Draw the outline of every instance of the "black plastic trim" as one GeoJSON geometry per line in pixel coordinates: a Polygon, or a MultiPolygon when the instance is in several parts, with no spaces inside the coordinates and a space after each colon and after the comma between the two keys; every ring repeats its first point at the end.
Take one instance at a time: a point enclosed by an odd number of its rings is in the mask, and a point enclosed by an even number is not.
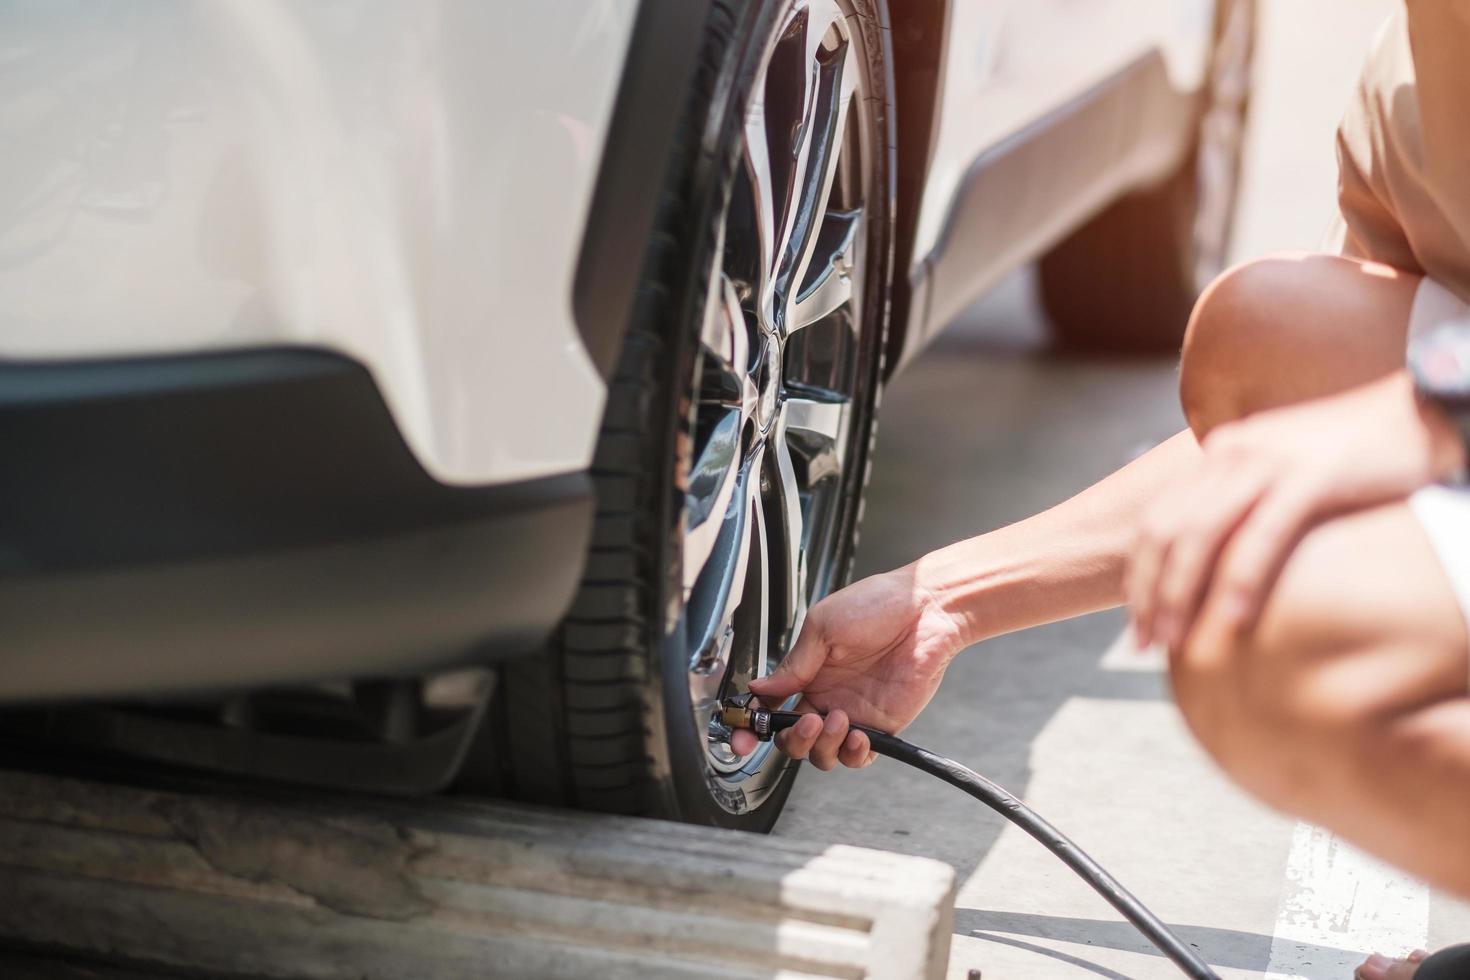
{"type": "Polygon", "coordinates": [[[243,686],[298,679],[411,671],[526,652],[541,642],[569,605],[586,553],[594,506],[585,473],[490,487],[448,487],[426,472],[408,448],[367,369],[347,358],[327,351],[286,349],[81,363],[0,364],[0,502],[0,699],[32,699],[243,686]]]}
{"type": "Polygon", "coordinates": [[[924,303],[915,301],[911,270],[916,260],[914,250],[919,211],[938,132],[938,116],[942,98],[952,0],[906,0],[892,5],[892,48],[896,125],[895,281],[891,306],[886,372],[890,375],[898,364],[907,332],[923,327],[924,303]]]}
{"type": "Polygon", "coordinates": [[[0,732],[29,741],[39,740],[93,754],[106,754],[205,771],[355,792],[419,795],[439,792],[448,787],[459,773],[475,727],[480,724],[486,709],[483,703],[430,732],[411,739],[397,741],[290,734],[226,726],[123,706],[91,705],[9,711],[0,717],[0,732]]]}
{"type": "Polygon", "coordinates": [[[611,377],[623,341],[678,126],[701,45],[712,0],[643,0],[637,12],[623,76],[616,99],[574,281],[573,312],[576,326],[592,362],[604,379],[611,377]]]}

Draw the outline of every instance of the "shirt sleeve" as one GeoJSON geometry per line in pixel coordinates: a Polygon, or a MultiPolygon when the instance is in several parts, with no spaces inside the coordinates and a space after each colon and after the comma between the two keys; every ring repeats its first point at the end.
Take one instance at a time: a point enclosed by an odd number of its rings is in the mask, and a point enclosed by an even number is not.
{"type": "Polygon", "coordinates": [[[1356,87],[1337,131],[1338,202],[1342,223],[1337,251],[1348,257],[1388,264],[1397,268],[1414,269],[1417,265],[1408,237],[1395,209],[1390,206],[1391,196],[1385,183],[1392,153],[1392,106],[1385,104],[1406,77],[1413,82],[1406,18],[1400,9],[1382,26],[1369,52],[1356,87]]]}
{"type": "Polygon", "coordinates": [[[1398,268],[1412,269],[1417,265],[1404,230],[1394,212],[1384,204],[1378,190],[1366,173],[1357,155],[1347,143],[1351,137],[1345,130],[1350,120],[1346,120],[1338,138],[1338,203],[1341,222],[1336,231],[1336,251],[1347,257],[1383,263],[1398,268]]]}

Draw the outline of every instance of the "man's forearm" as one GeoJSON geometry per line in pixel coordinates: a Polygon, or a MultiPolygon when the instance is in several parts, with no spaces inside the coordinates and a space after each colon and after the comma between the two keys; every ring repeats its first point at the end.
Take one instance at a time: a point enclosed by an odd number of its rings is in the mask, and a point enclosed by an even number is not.
{"type": "Polygon", "coordinates": [[[915,562],[916,577],[965,625],[966,645],[1005,633],[1117,605],[1123,601],[1123,572],[1138,520],[1150,500],[1173,478],[1198,463],[1201,453],[1191,431],[1181,432],[1088,489],[1042,513],[1012,525],[936,550],[915,562]]]}

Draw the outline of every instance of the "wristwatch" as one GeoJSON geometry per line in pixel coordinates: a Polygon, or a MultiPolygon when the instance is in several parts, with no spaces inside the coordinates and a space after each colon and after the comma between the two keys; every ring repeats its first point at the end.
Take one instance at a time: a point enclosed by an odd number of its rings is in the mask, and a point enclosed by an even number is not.
{"type": "MultiPolygon", "coordinates": [[[[1420,399],[1436,407],[1455,427],[1465,448],[1465,458],[1470,461],[1470,317],[1446,322],[1424,332],[1410,342],[1407,357],[1407,366],[1420,399]]],[[[1466,483],[1466,473],[1461,471],[1452,482],[1466,483]]]]}

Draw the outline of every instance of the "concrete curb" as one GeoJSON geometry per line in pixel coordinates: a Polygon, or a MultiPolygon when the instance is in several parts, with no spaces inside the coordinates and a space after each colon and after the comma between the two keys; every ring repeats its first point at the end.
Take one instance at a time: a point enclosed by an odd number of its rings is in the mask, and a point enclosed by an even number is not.
{"type": "Polygon", "coordinates": [[[956,880],[950,866],[929,859],[652,821],[450,800],[309,799],[273,800],[212,792],[161,790],[16,772],[0,772],[0,938],[184,970],[276,978],[419,980],[469,976],[614,978],[743,977],[941,978],[946,974],[956,880]]]}

